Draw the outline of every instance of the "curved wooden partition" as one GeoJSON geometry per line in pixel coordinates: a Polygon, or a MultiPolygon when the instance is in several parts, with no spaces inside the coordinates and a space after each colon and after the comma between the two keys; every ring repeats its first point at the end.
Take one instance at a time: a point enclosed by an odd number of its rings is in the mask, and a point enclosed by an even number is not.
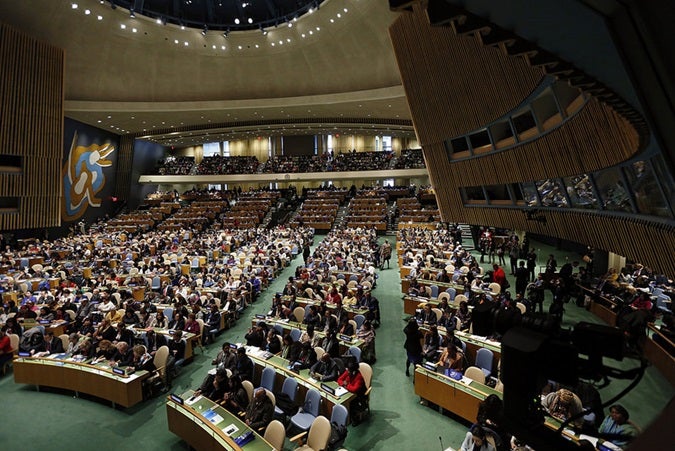
{"type": "Polygon", "coordinates": [[[586,173],[620,164],[637,154],[644,144],[644,136],[626,110],[604,101],[602,96],[589,100],[580,112],[555,129],[519,146],[450,162],[445,141],[479,128],[505,115],[523,102],[540,81],[542,72],[528,65],[530,59],[511,56],[471,35],[457,34],[457,27],[431,27],[421,2],[415,2],[410,12],[404,12],[390,28],[390,34],[416,129],[443,220],[516,229],[576,241],[620,254],[667,274],[675,274],[675,227],[671,221],[633,215],[618,215],[610,212],[548,209],[539,211],[546,219],[546,224],[528,220],[520,207],[464,206],[460,187],[523,182],[586,173]]]}

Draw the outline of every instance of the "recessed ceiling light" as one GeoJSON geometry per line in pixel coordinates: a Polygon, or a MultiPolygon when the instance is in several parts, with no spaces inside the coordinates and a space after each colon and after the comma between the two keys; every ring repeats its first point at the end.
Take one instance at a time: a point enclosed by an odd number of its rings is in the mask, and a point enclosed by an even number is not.
{"type": "Polygon", "coordinates": [[[132,28],[132,32],[135,33],[137,32],[137,29],[136,28],[132,28]]]}
{"type": "Polygon", "coordinates": [[[122,29],[126,29],[126,25],[125,24],[121,24],[120,27],[122,29]]]}
{"type": "Polygon", "coordinates": [[[91,13],[92,12],[88,9],[85,10],[85,15],[90,15],[91,13]]]}
{"type": "Polygon", "coordinates": [[[78,4],[76,3],[72,3],[71,6],[72,9],[76,9],[78,8],[78,4]]]}

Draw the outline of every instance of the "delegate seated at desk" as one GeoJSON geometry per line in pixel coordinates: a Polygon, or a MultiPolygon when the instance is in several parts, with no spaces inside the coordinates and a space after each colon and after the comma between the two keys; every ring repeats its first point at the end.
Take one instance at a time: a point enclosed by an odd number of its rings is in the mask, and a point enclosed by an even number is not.
{"type": "Polygon", "coordinates": [[[264,388],[258,388],[254,393],[253,398],[246,411],[245,417],[245,421],[248,426],[255,430],[264,429],[272,421],[274,412],[274,406],[270,398],[268,397],[264,388]]]}
{"type": "Polygon", "coordinates": [[[237,361],[235,369],[234,374],[238,376],[243,380],[253,381],[254,367],[252,360],[247,356],[245,347],[240,347],[237,351],[237,361]]]}
{"type": "Polygon", "coordinates": [[[365,394],[366,390],[366,386],[365,381],[359,369],[359,363],[353,360],[349,364],[347,369],[341,374],[337,380],[338,385],[345,388],[350,392],[360,396],[365,394]]]}
{"type": "Polygon", "coordinates": [[[337,364],[333,358],[327,353],[325,353],[320,360],[315,363],[310,370],[310,376],[315,379],[326,382],[331,381],[335,381],[338,377],[339,373],[339,369],[337,364]]]}

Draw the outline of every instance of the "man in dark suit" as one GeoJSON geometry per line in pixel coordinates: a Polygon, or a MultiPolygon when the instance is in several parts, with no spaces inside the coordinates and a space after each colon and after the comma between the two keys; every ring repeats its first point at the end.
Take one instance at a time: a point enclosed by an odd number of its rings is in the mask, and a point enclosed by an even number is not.
{"type": "Polygon", "coordinates": [[[146,333],[144,341],[146,346],[147,352],[154,356],[157,351],[161,346],[168,345],[167,340],[165,336],[161,334],[157,334],[153,329],[149,329],[146,333]]]}
{"type": "Polygon", "coordinates": [[[235,374],[239,376],[241,380],[245,380],[252,381],[253,379],[254,365],[252,361],[246,354],[246,350],[244,347],[240,347],[237,351],[237,359],[235,371],[235,374]]]}
{"type": "Polygon", "coordinates": [[[310,376],[316,379],[323,381],[333,381],[337,380],[339,373],[339,369],[337,364],[333,358],[327,353],[324,353],[320,360],[313,365],[310,370],[310,376]]]}
{"type": "Polygon", "coordinates": [[[65,352],[61,338],[55,337],[52,331],[47,331],[45,335],[45,345],[46,351],[50,354],[57,354],[65,352]]]}

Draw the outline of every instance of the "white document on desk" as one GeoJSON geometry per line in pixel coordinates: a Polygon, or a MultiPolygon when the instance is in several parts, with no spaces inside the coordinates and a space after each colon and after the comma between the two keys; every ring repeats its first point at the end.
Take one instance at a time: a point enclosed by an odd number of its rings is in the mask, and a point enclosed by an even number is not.
{"type": "Polygon", "coordinates": [[[229,436],[231,436],[239,430],[237,426],[233,424],[231,424],[222,429],[225,434],[229,436]]]}
{"type": "Polygon", "coordinates": [[[185,402],[186,405],[191,405],[197,402],[202,399],[202,396],[200,395],[195,397],[194,396],[187,399],[185,402]]]}
{"type": "Polygon", "coordinates": [[[335,395],[336,397],[340,397],[348,393],[348,391],[346,388],[342,387],[338,387],[335,391],[335,395]]]}

